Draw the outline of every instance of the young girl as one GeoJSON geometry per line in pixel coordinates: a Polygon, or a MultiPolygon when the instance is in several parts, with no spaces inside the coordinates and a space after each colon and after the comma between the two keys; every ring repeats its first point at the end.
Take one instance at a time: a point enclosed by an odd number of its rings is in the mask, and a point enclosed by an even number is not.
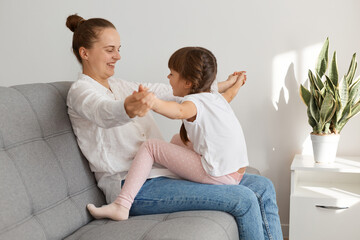
{"type": "Polygon", "coordinates": [[[241,127],[229,104],[239,89],[246,81],[246,72],[236,72],[228,77],[235,84],[222,93],[209,91],[216,76],[217,70],[216,58],[209,50],[199,47],[185,47],[176,51],[169,60],[170,73],[168,77],[175,96],[183,97],[182,103],[160,100],[154,96],[152,110],[171,119],[182,119],[183,123],[180,130],[180,135],[175,135],[170,143],[156,139],[150,139],[143,143],[133,161],[120,194],[114,202],[108,205],[98,208],[91,204],[87,205],[90,212],[95,218],[109,218],[115,220],[123,220],[128,219],[130,209],[135,197],[147,178],[153,164],[158,162],[183,179],[206,184],[239,184],[248,164],[246,145],[241,127]]]}

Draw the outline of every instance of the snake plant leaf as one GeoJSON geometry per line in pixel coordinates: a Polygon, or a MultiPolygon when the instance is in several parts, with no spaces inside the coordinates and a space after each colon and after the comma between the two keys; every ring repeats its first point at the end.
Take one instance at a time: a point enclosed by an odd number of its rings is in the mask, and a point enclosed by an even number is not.
{"type": "Polygon", "coordinates": [[[349,85],[350,87],[350,91],[352,87],[357,84],[360,80],[360,76],[356,79],[358,80],[353,81],[351,85],[349,85]]]}
{"type": "Polygon", "coordinates": [[[322,91],[324,87],[324,83],[322,81],[320,76],[316,73],[315,72],[316,76],[311,72],[311,71],[310,69],[308,75],[309,79],[312,78],[312,81],[313,83],[320,92],[322,92],[322,91]]]}
{"type": "Polygon", "coordinates": [[[352,57],[352,59],[347,73],[345,79],[346,77],[346,82],[347,80],[349,87],[352,83],[352,81],[356,71],[357,67],[356,57],[356,53],[354,53],[352,57]]]}
{"type": "Polygon", "coordinates": [[[309,125],[313,128],[313,132],[315,132],[315,129],[317,125],[317,123],[313,117],[312,117],[310,112],[310,108],[308,106],[307,113],[308,117],[308,121],[309,125]]]}
{"type": "Polygon", "coordinates": [[[336,123],[334,124],[341,124],[345,122],[347,122],[348,118],[351,114],[351,105],[352,104],[348,103],[343,110],[342,115],[340,120],[336,123]]]}
{"type": "Polygon", "coordinates": [[[317,63],[315,68],[316,74],[317,72],[320,77],[320,78],[324,75],[328,66],[328,51],[329,45],[329,41],[328,37],[324,43],[324,44],[318,57],[317,63]]]}
{"type": "Polygon", "coordinates": [[[308,76],[310,84],[310,90],[311,88],[315,89],[316,87],[315,81],[315,77],[310,69],[308,72],[308,76]]]}
{"type": "Polygon", "coordinates": [[[322,97],[318,91],[313,87],[311,89],[310,87],[310,92],[314,101],[314,105],[315,103],[318,108],[321,106],[322,98],[322,97]]]}
{"type": "Polygon", "coordinates": [[[349,101],[351,102],[351,106],[352,105],[356,103],[360,100],[360,76],[359,79],[356,80],[350,88],[349,91],[349,101]]]}
{"type": "Polygon", "coordinates": [[[329,78],[332,82],[334,85],[334,86],[338,87],[338,72],[336,56],[336,51],[334,51],[333,56],[331,63],[329,67],[329,78]]]}
{"type": "Polygon", "coordinates": [[[348,103],[349,99],[349,88],[348,83],[345,77],[344,76],[340,82],[339,86],[339,90],[340,104],[340,108],[338,112],[337,113],[337,119],[341,118],[342,114],[343,111],[348,103]]]}
{"type": "Polygon", "coordinates": [[[330,93],[326,93],[326,94],[320,109],[320,122],[324,123],[324,124],[331,120],[335,112],[334,103],[335,101],[333,97],[330,93]]]}
{"type": "Polygon", "coordinates": [[[314,97],[314,96],[310,98],[310,102],[309,103],[310,107],[310,111],[312,118],[317,122],[315,123],[319,123],[320,119],[319,109],[316,103],[316,101],[314,97]]]}
{"type": "Polygon", "coordinates": [[[349,119],[353,117],[359,113],[360,111],[360,102],[357,102],[351,109],[351,113],[349,117],[349,119]]]}
{"type": "Polygon", "coordinates": [[[337,134],[339,134],[345,125],[351,117],[351,106],[349,102],[344,109],[342,115],[341,119],[337,122],[334,123],[335,127],[333,128],[335,128],[334,132],[337,134]]]}
{"type": "Polygon", "coordinates": [[[329,78],[328,76],[324,75],[326,79],[326,83],[325,84],[327,85],[325,85],[328,91],[329,91],[334,95],[335,95],[336,89],[333,83],[329,78]]]}
{"type": "Polygon", "coordinates": [[[311,95],[310,91],[308,91],[301,83],[300,88],[300,96],[303,101],[306,105],[308,108],[309,106],[311,95]]]}
{"type": "Polygon", "coordinates": [[[329,122],[325,124],[324,129],[324,134],[331,134],[331,132],[330,128],[331,124],[329,122]]]}

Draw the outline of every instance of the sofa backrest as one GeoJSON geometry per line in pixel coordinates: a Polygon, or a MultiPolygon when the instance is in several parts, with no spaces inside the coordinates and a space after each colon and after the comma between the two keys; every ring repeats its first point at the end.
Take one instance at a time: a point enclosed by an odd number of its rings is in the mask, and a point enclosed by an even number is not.
{"type": "Polygon", "coordinates": [[[70,234],[80,227],[91,221],[91,217],[86,210],[86,204],[91,202],[100,205],[105,203],[104,197],[100,189],[96,187],[96,182],[86,160],[79,150],[67,113],[66,100],[68,90],[72,82],[58,82],[46,84],[30,84],[11,87],[0,87],[0,240],[17,239],[15,240],[28,239],[40,240],[45,239],[61,239],[70,234]]]}

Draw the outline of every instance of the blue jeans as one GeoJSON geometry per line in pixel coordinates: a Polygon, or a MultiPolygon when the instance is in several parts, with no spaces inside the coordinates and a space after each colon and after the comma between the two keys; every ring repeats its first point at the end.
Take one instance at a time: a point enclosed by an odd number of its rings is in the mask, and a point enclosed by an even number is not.
{"type": "Polygon", "coordinates": [[[245,174],[239,185],[212,185],[196,183],[184,180],[171,179],[164,177],[155,178],[147,180],[137,195],[131,208],[130,215],[139,215],[154,214],[194,210],[214,210],[223,211],[233,215],[238,225],[239,239],[252,239],[257,240],[266,239],[283,240],[276,199],[275,191],[272,182],[265,177],[249,174],[245,174]]]}

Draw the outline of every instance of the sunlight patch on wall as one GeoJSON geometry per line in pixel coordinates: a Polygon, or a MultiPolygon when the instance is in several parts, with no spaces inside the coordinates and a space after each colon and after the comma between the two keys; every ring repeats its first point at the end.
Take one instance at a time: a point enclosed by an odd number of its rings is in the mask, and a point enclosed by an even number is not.
{"type": "Polygon", "coordinates": [[[307,138],[305,140],[302,146],[302,155],[313,155],[313,151],[311,139],[310,134],[309,134],[307,138]]]}
{"type": "Polygon", "coordinates": [[[299,50],[294,50],[279,54],[274,57],[272,63],[272,103],[276,111],[278,110],[278,104],[281,93],[281,91],[284,91],[284,96],[286,104],[288,103],[289,99],[289,91],[285,84],[286,78],[293,64],[295,78],[298,83],[304,83],[307,79],[308,71],[309,69],[314,70],[318,55],[322,47],[322,43],[320,42],[315,44],[308,46],[299,50]]]}
{"type": "Polygon", "coordinates": [[[310,69],[314,71],[318,56],[321,50],[323,42],[322,44],[321,42],[307,47],[301,50],[300,61],[300,63],[298,67],[300,73],[299,76],[298,82],[300,83],[304,83],[308,78],[308,70],[310,69]]]}

